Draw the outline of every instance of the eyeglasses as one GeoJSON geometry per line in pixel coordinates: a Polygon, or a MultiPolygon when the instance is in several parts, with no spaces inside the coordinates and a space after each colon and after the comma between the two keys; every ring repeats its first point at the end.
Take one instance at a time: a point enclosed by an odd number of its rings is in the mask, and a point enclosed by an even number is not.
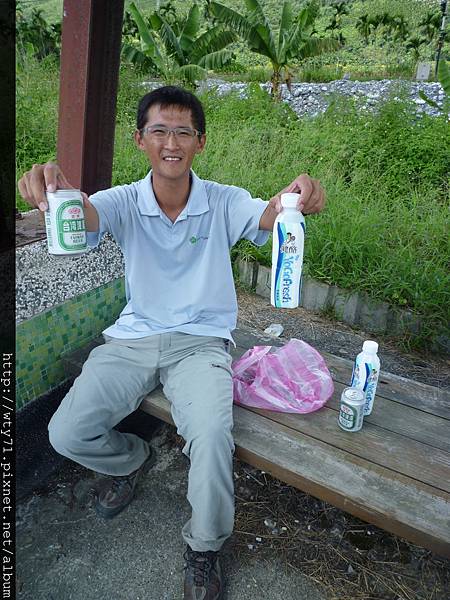
{"type": "Polygon", "coordinates": [[[160,125],[151,126],[145,127],[140,130],[142,136],[146,134],[153,140],[166,140],[172,132],[178,141],[188,141],[196,136],[201,137],[201,132],[197,130],[187,127],[181,127],[169,128],[165,126],[160,125]]]}

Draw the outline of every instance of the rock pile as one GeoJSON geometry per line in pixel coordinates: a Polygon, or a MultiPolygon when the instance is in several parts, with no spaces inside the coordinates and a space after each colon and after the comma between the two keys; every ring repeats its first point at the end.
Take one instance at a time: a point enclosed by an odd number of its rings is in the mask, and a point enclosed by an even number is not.
{"type": "MultiPolygon", "coordinates": [[[[439,82],[413,82],[404,80],[354,81],[342,79],[326,83],[294,83],[289,91],[286,85],[282,84],[282,100],[288,103],[299,116],[307,116],[314,117],[326,110],[334,96],[344,96],[354,99],[361,110],[374,110],[379,103],[390,98],[398,99],[402,98],[409,99],[416,105],[418,114],[426,113],[433,116],[440,115],[441,111],[429,105],[418,95],[421,90],[442,109],[444,98],[444,92],[439,82]]],[[[217,79],[209,79],[203,88],[216,88],[219,94],[225,94],[237,89],[243,96],[247,95],[248,83],[232,83],[217,79]]],[[[269,92],[271,84],[265,83],[260,86],[269,92]]]]}

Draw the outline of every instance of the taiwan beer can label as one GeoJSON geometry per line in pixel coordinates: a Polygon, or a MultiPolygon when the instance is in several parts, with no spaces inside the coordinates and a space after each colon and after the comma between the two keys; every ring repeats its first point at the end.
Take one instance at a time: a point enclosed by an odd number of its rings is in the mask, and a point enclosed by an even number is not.
{"type": "Polygon", "coordinates": [[[339,426],[343,429],[350,432],[359,431],[362,426],[364,414],[365,395],[363,391],[355,388],[345,388],[342,393],[340,403],[338,421],[339,426]]]}
{"type": "Polygon", "coordinates": [[[80,191],[73,189],[67,189],[46,193],[48,205],[48,209],[45,213],[45,221],[49,254],[60,255],[74,255],[81,254],[87,251],[86,229],[83,208],[83,199],[80,191]]]}

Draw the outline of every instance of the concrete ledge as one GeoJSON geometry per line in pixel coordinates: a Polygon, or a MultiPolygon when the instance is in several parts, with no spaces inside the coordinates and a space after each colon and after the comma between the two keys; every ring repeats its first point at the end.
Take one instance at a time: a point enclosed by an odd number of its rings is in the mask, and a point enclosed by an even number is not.
{"type": "MultiPolygon", "coordinates": [[[[270,300],[271,296],[271,269],[264,266],[258,265],[256,291],[256,293],[270,300]]],[[[257,262],[252,264],[258,264],[257,262]]]]}
{"type": "Polygon", "coordinates": [[[258,264],[253,262],[243,261],[239,272],[240,281],[244,284],[250,287],[254,288],[256,285],[256,277],[258,273],[258,264]]]}
{"type": "Polygon", "coordinates": [[[80,256],[66,257],[53,256],[48,253],[46,240],[36,241],[16,249],[16,322],[20,323],[82,294],[97,288],[123,276],[124,272],[123,256],[118,246],[110,236],[106,235],[97,248],[89,250],[86,254],[80,256]]]}
{"type": "MultiPolygon", "coordinates": [[[[300,306],[308,310],[317,311],[325,311],[332,310],[338,320],[354,326],[358,326],[370,332],[397,335],[408,333],[419,334],[421,327],[421,319],[410,311],[394,307],[385,302],[377,302],[370,298],[367,294],[354,292],[321,282],[309,277],[303,277],[300,306]]],[[[239,260],[236,267],[241,281],[253,288],[257,294],[270,300],[271,274],[271,269],[254,262],[239,260]]]]}
{"type": "Polygon", "coordinates": [[[302,307],[308,310],[320,310],[327,307],[329,304],[329,286],[325,284],[308,277],[303,277],[300,304],[302,307]]]}

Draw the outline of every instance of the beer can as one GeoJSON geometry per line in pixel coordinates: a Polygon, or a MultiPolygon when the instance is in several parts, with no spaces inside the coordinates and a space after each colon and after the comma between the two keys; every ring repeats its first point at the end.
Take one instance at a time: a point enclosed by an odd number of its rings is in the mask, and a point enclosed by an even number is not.
{"type": "Polygon", "coordinates": [[[338,423],[341,428],[347,431],[352,432],[359,431],[362,426],[364,414],[365,396],[364,392],[359,389],[349,387],[344,389],[341,396],[338,420],[338,423]]]}
{"type": "Polygon", "coordinates": [[[86,229],[83,208],[83,199],[80,190],[72,189],[65,189],[46,193],[48,205],[48,209],[45,213],[45,222],[47,237],[48,250],[50,254],[71,256],[81,254],[87,251],[86,229]]]}

